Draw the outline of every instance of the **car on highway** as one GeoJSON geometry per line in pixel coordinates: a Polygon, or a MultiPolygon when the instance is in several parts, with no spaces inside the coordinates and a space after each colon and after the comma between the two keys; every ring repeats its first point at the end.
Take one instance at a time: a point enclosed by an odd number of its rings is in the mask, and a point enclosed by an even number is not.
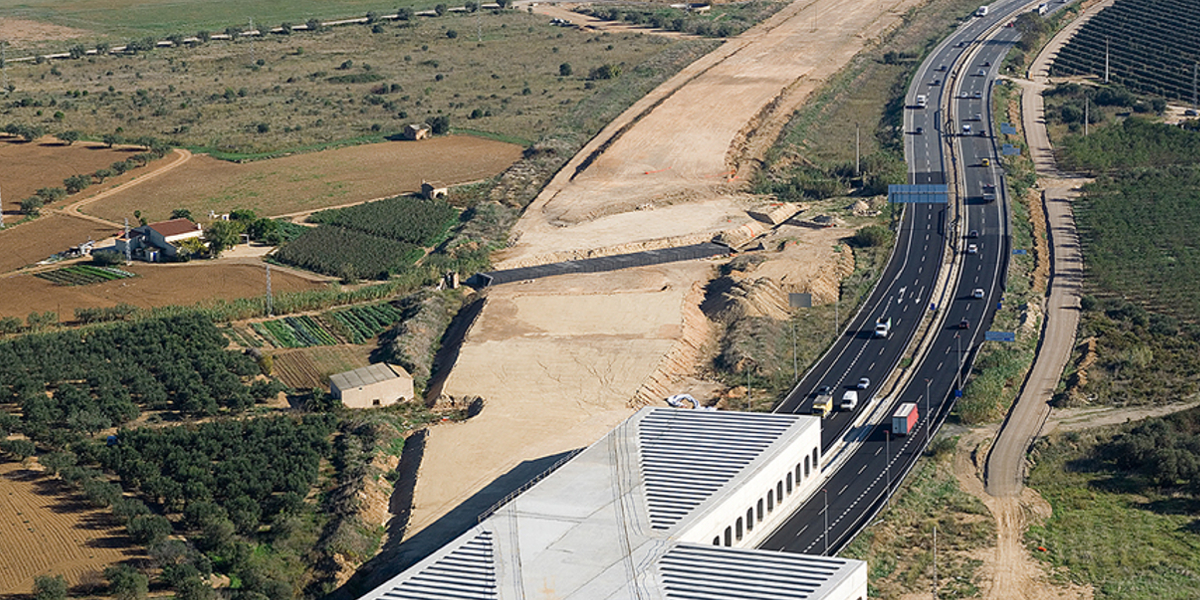
{"type": "Polygon", "coordinates": [[[981,159],[981,163],[980,163],[982,167],[989,167],[990,165],[990,159],[985,157],[981,159]]]}
{"type": "Polygon", "coordinates": [[[816,392],[817,396],[832,394],[832,386],[828,385],[820,386],[816,392]]]}
{"type": "Polygon", "coordinates": [[[933,86],[938,86],[942,83],[940,79],[935,79],[931,81],[930,85],[933,86]]]}
{"type": "Polygon", "coordinates": [[[964,319],[960,320],[958,327],[960,329],[968,329],[970,325],[969,320],[964,318],[964,319]]]}
{"type": "Polygon", "coordinates": [[[1195,109],[1187,109],[1183,112],[1184,116],[1193,117],[1200,115],[1195,109]]]}
{"type": "Polygon", "coordinates": [[[918,135],[922,135],[923,133],[923,128],[922,126],[918,126],[915,130],[915,134],[918,135]]]}
{"type": "Polygon", "coordinates": [[[962,126],[962,130],[964,135],[968,135],[972,132],[971,125],[969,124],[963,124],[962,126]]]}
{"type": "Polygon", "coordinates": [[[970,92],[964,90],[964,91],[960,92],[959,97],[961,99],[969,99],[972,97],[970,93],[970,92]]]}
{"type": "Polygon", "coordinates": [[[966,250],[967,254],[973,255],[978,253],[978,246],[975,244],[968,244],[967,248],[966,250]]]}
{"type": "Polygon", "coordinates": [[[863,390],[867,389],[870,385],[870,381],[868,377],[862,377],[857,381],[856,389],[863,390]]]}
{"type": "Polygon", "coordinates": [[[982,121],[982,114],[980,113],[975,113],[974,115],[974,119],[972,120],[978,121],[982,121]]]}
{"type": "Polygon", "coordinates": [[[975,239],[979,237],[979,235],[980,235],[978,230],[973,229],[968,232],[967,237],[971,239],[975,239]]]}
{"type": "Polygon", "coordinates": [[[985,77],[986,75],[986,70],[981,68],[977,70],[976,75],[978,77],[985,77]]]}
{"type": "Polygon", "coordinates": [[[975,99],[981,99],[982,97],[982,92],[980,91],[977,91],[973,92],[972,97],[975,99]]]}
{"type": "Polygon", "coordinates": [[[990,61],[986,61],[983,63],[983,67],[990,67],[991,65],[990,61]]]}
{"type": "Polygon", "coordinates": [[[943,72],[947,71],[947,66],[943,64],[939,65],[936,69],[936,71],[943,72]]]}
{"type": "Polygon", "coordinates": [[[984,290],[981,288],[975,288],[972,293],[972,298],[976,299],[980,299],[984,298],[985,294],[984,290]]]}

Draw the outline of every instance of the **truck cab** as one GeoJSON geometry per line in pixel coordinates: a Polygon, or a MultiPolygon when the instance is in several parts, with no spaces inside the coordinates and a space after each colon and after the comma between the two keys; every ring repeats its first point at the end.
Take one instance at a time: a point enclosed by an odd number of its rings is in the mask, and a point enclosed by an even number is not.
{"type": "Polygon", "coordinates": [[[885,338],[889,336],[891,331],[892,323],[890,318],[878,320],[875,326],[873,336],[877,338],[885,338]]]}
{"type": "Polygon", "coordinates": [[[832,394],[821,394],[814,401],[812,409],[812,414],[819,417],[824,418],[830,415],[833,410],[833,398],[832,394]]]}

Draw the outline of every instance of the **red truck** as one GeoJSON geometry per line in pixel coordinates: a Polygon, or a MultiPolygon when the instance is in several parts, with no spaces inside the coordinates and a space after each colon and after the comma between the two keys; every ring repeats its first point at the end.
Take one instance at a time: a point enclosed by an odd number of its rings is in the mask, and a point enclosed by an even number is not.
{"type": "Polygon", "coordinates": [[[919,418],[917,403],[901,403],[892,418],[892,434],[898,436],[908,435],[914,428],[919,418]]]}

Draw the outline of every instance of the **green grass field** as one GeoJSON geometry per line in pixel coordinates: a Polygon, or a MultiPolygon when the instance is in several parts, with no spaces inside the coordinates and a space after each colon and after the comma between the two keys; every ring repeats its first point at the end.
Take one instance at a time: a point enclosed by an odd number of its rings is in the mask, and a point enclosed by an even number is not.
{"type": "Polygon", "coordinates": [[[397,6],[408,6],[420,10],[434,6],[439,2],[403,0],[396,2],[372,0],[255,0],[25,0],[5,8],[4,17],[38,20],[89,31],[100,37],[110,37],[194,33],[202,28],[220,32],[227,26],[246,26],[252,18],[257,26],[277,26],[284,21],[303,23],[311,17],[324,20],[362,16],[371,10],[382,14],[394,14],[397,6]]]}
{"type": "Polygon", "coordinates": [[[1026,538],[1031,551],[1040,546],[1048,551],[1032,553],[1057,569],[1057,577],[1094,585],[1096,599],[1149,600],[1175,600],[1194,599],[1200,584],[1200,537],[1197,533],[1197,508],[1192,500],[1131,484],[1124,476],[1107,471],[1091,454],[1097,443],[1110,439],[1114,430],[1090,431],[1057,435],[1036,444],[1032,456],[1036,464],[1028,482],[1053,506],[1053,516],[1042,526],[1031,526],[1026,538]]]}

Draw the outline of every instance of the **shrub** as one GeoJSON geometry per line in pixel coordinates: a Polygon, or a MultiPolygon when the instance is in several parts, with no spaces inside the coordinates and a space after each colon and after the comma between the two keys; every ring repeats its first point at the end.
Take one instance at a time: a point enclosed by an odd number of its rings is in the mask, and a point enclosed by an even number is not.
{"type": "Polygon", "coordinates": [[[21,201],[20,206],[22,213],[28,215],[35,216],[39,214],[41,209],[44,205],[44,201],[39,196],[32,196],[21,201]]]}

